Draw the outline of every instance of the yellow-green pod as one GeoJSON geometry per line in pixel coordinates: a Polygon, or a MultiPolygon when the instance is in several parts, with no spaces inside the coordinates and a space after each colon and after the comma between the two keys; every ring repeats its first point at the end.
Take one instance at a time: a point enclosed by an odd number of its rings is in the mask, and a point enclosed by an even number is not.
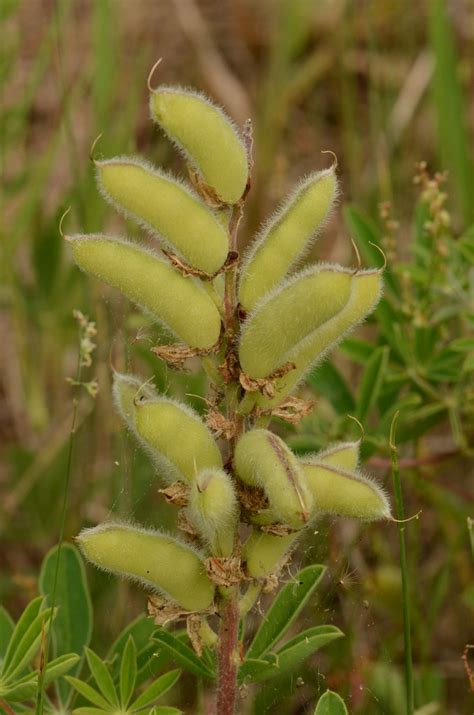
{"type": "Polygon", "coordinates": [[[325,222],[337,195],[337,180],[334,167],[327,170],[313,173],[301,182],[266,224],[251,244],[240,271],[239,299],[245,311],[251,311],[262,298],[279,284],[294,264],[309,248],[312,241],[325,222]]]}
{"type": "Polygon", "coordinates": [[[355,442],[337,443],[328,447],[326,450],[312,454],[306,454],[301,461],[307,464],[319,464],[331,466],[345,470],[354,471],[358,468],[359,458],[360,440],[355,442]]]}
{"type": "Polygon", "coordinates": [[[210,607],[213,600],[215,588],[207,575],[202,558],[194,549],[172,537],[157,531],[151,531],[118,523],[107,523],[81,532],[77,539],[81,549],[86,558],[101,569],[138,582],[174,600],[183,608],[190,611],[201,611],[210,607]]]}
{"type": "Polygon", "coordinates": [[[352,277],[350,295],[346,305],[332,318],[324,323],[303,341],[295,349],[287,354],[287,360],[295,364],[296,368],[275,381],[276,396],[270,399],[258,394],[256,399],[258,406],[265,410],[277,405],[284,399],[316,364],[324,359],[331,350],[335,348],[344,337],[367,317],[377,304],[380,298],[382,287],[382,274],[378,271],[360,271],[352,277]]]}
{"type": "Polygon", "coordinates": [[[181,257],[185,262],[198,269],[207,273],[214,273],[220,269],[226,259],[228,251],[228,234],[215,215],[199,198],[196,194],[181,182],[155,169],[141,160],[125,157],[104,161],[96,161],[97,178],[104,197],[121,212],[137,221],[147,229],[157,233],[167,249],[181,257]]]}
{"type": "Polygon", "coordinates": [[[242,553],[242,559],[245,563],[247,572],[254,578],[263,578],[267,577],[278,570],[279,564],[294,544],[299,535],[298,533],[281,536],[254,530],[244,545],[242,553]]]}
{"type": "Polygon", "coordinates": [[[244,372],[252,378],[264,378],[290,360],[290,355],[295,354],[301,346],[306,345],[318,328],[339,313],[346,305],[349,299],[353,277],[351,272],[338,266],[321,265],[311,267],[295,276],[286,284],[264,298],[244,323],[239,346],[239,354],[241,366],[244,372]]]}
{"type": "Polygon", "coordinates": [[[142,379],[134,375],[123,374],[113,370],[113,378],[112,393],[115,405],[120,415],[129,428],[135,430],[135,416],[136,408],[135,404],[138,399],[151,399],[157,395],[150,384],[142,379]]]}
{"type": "Polygon", "coordinates": [[[191,347],[201,349],[208,349],[216,344],[220,334],[221,322],[217,307],[198,281],[190,278],[185,278],[167,263],[152,252],[126,241],[101,235],[77,235],[69,238],[74,258],[79,267],[89,274],[119,290],[134,303],[150,313],[180,339],[191,347]]]}
{"type": "Polygon", "coordinates": [[[231,555],[234,545],[234,539],[238,521],[238,503],[231,477],[222,470],[208,469],[198,473],[191,486],[189,497],[188,512],[191,520],[209,547],[212,554],[221,557],[227,557],[231,555]]]}
{"type": "Polygon", "coordinates": [[[238,476],[246,485],[262,487],[269,501],[271,510],[275,513],[279,521],[294,528],[302,528],[308,520],[312,510],[313,502],[312,496],[306,485],[303,473],[298,461],[286,444],[276,434],[264,429],[254,429],[244,434],[236,445],[234,456],[234,465],[238,476]]]}
{"type": "Polygon", "coordinates": [[[234,204],[238,202],[246,187],[248,176],[248,157],[245,147],[233,122],[221,109],[204,96],[194,91],[177,87],[160,86],[152,92],[150,100],[151,115],[171,140],[184,155],[187,161],[200,173],[207,184],[212,187],[223,203],[234,204]]]}
{"type": "Polygon", "coordinates": [[[134,421],[137,435],[149,452],[167,481],[183,480],[187,482],[193,481],[197,473],[205,469],[222,469],[222,457],[219,449],[209,430],[199,416],[189,406],[166,397],[158,397],[154,399],[135,402],[134,421]]]}
{"type": "Polygon", "coordinates": [[[344,470],[328,464],[321,464],[307,463],[302,458],[301,463],[307,484],[314,497],[315,513],[325,513],[357,518],[368,521],[386,518],[390,517],[390,508],[387,497],[382,488],[374,481],[359,472],[344,470]]]}

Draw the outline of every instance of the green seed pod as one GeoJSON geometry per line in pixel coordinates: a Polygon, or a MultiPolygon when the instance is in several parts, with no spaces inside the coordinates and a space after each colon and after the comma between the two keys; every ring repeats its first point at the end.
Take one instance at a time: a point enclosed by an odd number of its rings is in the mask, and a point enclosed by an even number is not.
{"type": "Polygon", "coordinates": [[[314,238],[323,225],[331,209],[337,193],[337,180],[334,167],[327,170],[313,173],[300,183],[294,191],[283,203],[263,228],[251,245],[243,263],[240,274],[239,296],[240,302],[246,311],[252,311],[260,299],[280,283],[294,264],[309,248],[314,238]]]}
{"type": "Polygon", "coordinates": [[[297,529],[301,528],[307,521],[312,510],[313,502],[312,497],[306,485],[302,471],[298,461],[286,444],[276,435],[266,429],[254,429],[244,434],[240,439],[236,447],[234,457],[234,464],[238,476],[246,484],[263,488],[270,503],[270,507],[281,522],[297,529]]]}
{"type": "Polygon", "coordinates": [[[315,513],[325,513],[358,518],[367,521],[376,520],[390,517],[390,507],[386,495],[380,486],[375,482],[359,472],[352,472],[327,464],[306,463],[305,459],[301,459],[301,463],[308,487],[313,494],[315,506],[315,513]]]}
{"type": "Polygon", "coordinates": [[[91,275],[118,289],[132,301],[150,313],[190,347],[201,349],[208,349],[215,345],[220,335],[221,321],[217,307],[198,281],[190,278],[185,278],[166,262],[150,251],[140,248],[129,242],[100,235],[79,236],[69,237],[75,261],[79,267],[91,275]]]}
{"type": "Polygon", "coordinates": [[[306,464],[325,465],[331,466],[352,472],[357,469],[359,462],[359,455],[360,441],[354,442],[338,443],[329,447],[325,450],[317,453],[305,455],[301,461],[306,464]]]}
{"type": "Polygon", "coordinates": [[[242,559],[246,564],[246,568],[250,576],[254,578],[263,578],[269,576],[277,570],[279,564],[294,544],[299,535],[298,533],[281,536],[254,530],[244,545],[242,555],[242,559]]]}
{"type": "Polygon", "coordinates": [[[189,496],[188,512],[192,522],[208,545],[213,555],[223,557],[227,557],[231,555],[233,549],[238,515],[238,503],[231,477],[222,470],[209,469],[200,472],[192,483],[189,496]]]}
{"type": "Polygon", "coordinates": [[[83,530],[77,538],[78,542],[85,557],[101,569],[138,582],[159,592],[175,601],[183,608],[190,611],[199,611],[209,608],[213,600],[215,587],[207,576],[201,555],[187,545],[170,536],[157,531],[149,531],[124,524],[110,523],[83,530]]]}
{"type": "Polygon", "coordinates": [[[381,294],[382,284],[382,274],[378,271],[360,271],[352,277],[350,296],[345,306],[332,318],[324,323],[305,340],[298,345],[295,350],[288,352],[287,359],[295,364],[296,368],[275,381],[276,394],[274,398],[269,399],[259,394],[256,401],[258,406],[263,409],[269,409],[279,404],[317,363],[322,361],[333,348],[352,330],[367,317],[377,304],[381,294]]]}
{"type": "Polygon", "coordinates": [[[135,422],[136,404],[137,398],[153,399],[157,395],[150,384],[145,382],[140,378],[134,375],[122,374],[114,370],[112,392],[115,405],[120,415],[129,428],[136,432],[135,422]]]}
{"type": "Polygon", "coordinates": [[[207,184],[214,189],[218,196],[224,203],[233,204],[238,202],[246,187],[248,176],[248,159],[246,150],[237,130],[228,116],[217,106],[204,96],[193,91],[177,87],[160,86],[151,93],[150,104],[152,118],[156,121],[171,140],[183,154],[186,159],[202,176],[207,184]]]}
{"type": "Polygon", "coordinates": [[[222,469],[222,459],[220,451],[209,430],[199,416],[187,405],[166,397],[158,397],[154,399],[136,402],[134,419],[137,435],[147,449],[165,477],[168,481],[182,480],[189,482],[193,481],[197,473],[205,469],[222,469]]]}
{"type": "Polygon", "coordinates": [[[265,297],[246,321],[243,327],[239,347],[240,361],[243,371],[253,378],[265,378],[289,360],[291,355],[310,342],[314,332],[341,311],[348,302],[353,278],[351,272],[338,266],[330,266],[322,264],[303,271],[265,297]]]}
{"type": "Polygon", "coordinates": [[[175,253],[191,266],[207,273],[214,273],[220,269],[226,259],[228,251],[228,237],[224,228],[217,218],[198,196],[181,182],[155,169],[141,160],[123,157],[105,161],[95,162],[99,185],[106,200],[127,216],[136,220],[148,230],[157,231],[161,240],[169,251],[175,253]]]}

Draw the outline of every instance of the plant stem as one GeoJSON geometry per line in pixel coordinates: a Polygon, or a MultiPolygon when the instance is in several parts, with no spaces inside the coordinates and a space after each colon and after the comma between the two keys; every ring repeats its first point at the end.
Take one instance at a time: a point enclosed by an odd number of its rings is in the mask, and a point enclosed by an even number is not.
{"type": "Polygon", "coordinates": [[[235,704],[237,693],[237,670],[239,661],[237,647],[239,620],[238,587],[233,587],[228,597],[222,600],[222,605],[220,610],[221,624],[219,635],[218,670],[219,670],[216,708],[215,715],[233,715],[235,711],[235,704]]]}
{"type": "Polygon", "coordinates": [[[393,419],[390,432],[390,442],[392,473],[394,488],[396,514],[398,522],[400,549],[400,562],[402,583],[403,616],[404,638],[405,683],[406,691],[406,715],[414,715],[414,691],[411,634],[409,594],[408,572],[405,539],[404,509],[400,478],[397,447],[395,441],[395,428],[399,412],[397,411],[393,419]]]}

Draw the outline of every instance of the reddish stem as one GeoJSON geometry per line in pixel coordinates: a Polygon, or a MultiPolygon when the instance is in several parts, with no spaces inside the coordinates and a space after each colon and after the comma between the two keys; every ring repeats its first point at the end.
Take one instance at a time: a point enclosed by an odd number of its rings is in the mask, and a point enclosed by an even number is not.
{"type": "Polygon", "coordinates": [[[235,591],[231,597],[222,602],[221,623],[219,636],[218,671],[218,685],[215,715],[234,715],[237,692],[237,674],[239,657],[237,648],[238,638],[239,613],[237,594],[235,591]]]}

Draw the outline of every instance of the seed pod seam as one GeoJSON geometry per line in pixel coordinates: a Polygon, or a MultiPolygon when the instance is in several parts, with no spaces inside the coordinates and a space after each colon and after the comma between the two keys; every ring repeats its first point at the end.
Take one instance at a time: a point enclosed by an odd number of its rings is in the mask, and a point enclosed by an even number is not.
{"type": "Polygon", "coordinates": [[[323,460],[326,458],[336,454],[341,451],[351,448],[359,447],[360,443],[360,440],[352,442],[339,442],[330,446],[324,450],[317,452],[312,452],[304,454],[300,459],[301,464],[312,464],[317,465],[322,464],[326,466],[323,460]]]}

